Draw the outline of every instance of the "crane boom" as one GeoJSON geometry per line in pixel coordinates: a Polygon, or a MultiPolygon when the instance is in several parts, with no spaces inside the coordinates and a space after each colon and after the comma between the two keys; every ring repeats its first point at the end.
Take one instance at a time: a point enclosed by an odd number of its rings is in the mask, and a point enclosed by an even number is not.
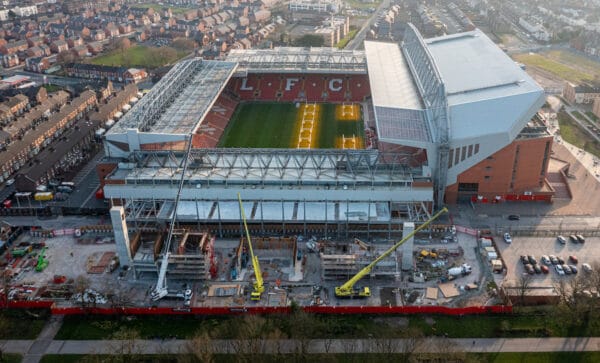
{"type": "Polygon", "coordinates": [[[354,289],[354,285],[365,276],[369,274],[375,265],[388,256],[400,246],[415,235],[419,231],[427,226],[442,214],[449,211],[444,207],[424,223],[399,241],[378,257],[349,280],[341,286],[335,288],[335,295],[338,297],[366,297],[370,296],[370,290],[367,286],[361,291],[356,292],[354,289]]]}
{"type": "Polygon", "coordinates": [[[246,237],[248,242],[251,258],[256,280],[253,285],[254,290],[251,294],[251,300],[260,300],[261,296],[264,291],[264,284],[261,269],[259,263],[258,258],[254,255],[252,246],[251,239],[248,228],[244,209],[240,193],[238,193],[238,200],[246,237]]]}

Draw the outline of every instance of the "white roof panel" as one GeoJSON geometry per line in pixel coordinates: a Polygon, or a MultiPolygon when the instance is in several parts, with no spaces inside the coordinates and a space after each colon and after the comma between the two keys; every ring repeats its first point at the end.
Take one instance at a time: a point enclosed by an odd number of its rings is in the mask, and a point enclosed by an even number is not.
{"type": "Polygon", "coordinates": [[[435,62],[446,88],[449,105],[459,104],[520,94],[542,91],[537,83],[484,34],[479,29],[474,31],[426,39],[427,47],[435,62]]]}
{"type": "Polygon", "coordinates": [[[423,109],[417,88],[413,81],[409,67],[397,43],[390,43],[366,41],[364,42],[367,61],[373,102],[374,106],[394,108],[411,109],[423,109]]]}

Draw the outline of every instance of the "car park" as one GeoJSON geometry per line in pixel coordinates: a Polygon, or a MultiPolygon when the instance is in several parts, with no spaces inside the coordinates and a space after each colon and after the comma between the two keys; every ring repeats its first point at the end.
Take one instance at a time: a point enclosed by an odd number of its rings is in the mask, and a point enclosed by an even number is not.
{"type": "Polygon", "coordinates": [[[568,265],[568,266],[573,274],[577,274],[578,272],[578,270],[576,266],[574,265],[568,265]]]}
{"type": "Polygon", "coordinates": [[[582,235],[578,234],[577,236],[576,234],[576,237],[579,243],[583,243],[581,244],[585,243],[585,239],[582,235]]]}
{"type": "Polygon", "coordinates": [[[520,220],[520,216],[518,215],[509,215],[508,218],[509,220],[516,221],[520,220]]]}
{"type": "Polygon", "coordinates": [[[552,263],[550,259],[547,255],[543,255],[542,257],[541,255],[541,262],[546,265],[550,265],[552,263]]]}
{"type": "Polygon", "coordinates": [[[566,244],[566,240],[565,237],[561,236],[563,235],[558,235],[560,236],[557,236],[557,241],[561,244],[566,244]]]}
{"type": "Polygon", "coordinates": [[[562,276],[566,274],[565,273],[561,265],[555,265],[555,269],[558,274],[558,275],[562,276]]]}
{"type": "Polygon", "coordinates": [[[582,263],[582,269],[583,267],[584,271],[588,272],[592,272],[592,268],[588,263],[584,263],[583,265],[582,263]]]}
{"type": "Polygon", "coordinates": [[[578,263],[578,259],[577,256],[573,255],[570,255],[568,258],[568,260],[574,264],[577,264],[578,263]]]}
{"type": "Polygon", "coordinates": [[[509,233],[505,233],[504,236],[504,238],[505,242],[509,244],[512,243],[512,239],[509,233]]]}
{"type": "Polygon", "coordinates": [[[562,265],[561,265],[563,270],[565,274],[570,275],[572,272],[568,265],[564,264],[562,265]]]}

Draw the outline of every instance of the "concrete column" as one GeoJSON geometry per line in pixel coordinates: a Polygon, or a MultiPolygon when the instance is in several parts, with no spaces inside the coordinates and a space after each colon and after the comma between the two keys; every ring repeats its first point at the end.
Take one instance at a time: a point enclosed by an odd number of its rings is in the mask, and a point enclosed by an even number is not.
{"type": "Polygon", "coordinates": [[[116,250],[121,266],[126,265],[132,267],[132,258],[130,250],[130,242],[125,218],[124,209],[122,206],[115,206],[110,209],[111,220],[115,238],[116,250]]]}
{"type": "MultiPolygon", "coordinates": [[[[402,245],[402,267],[401,267],[403,271],[410,271],[413,267],[413,257],[414,239],[414,235],[402,245]]],[[[414,231],[416,225],[412,222],[403,222],[403,238],[414,231]]]]}

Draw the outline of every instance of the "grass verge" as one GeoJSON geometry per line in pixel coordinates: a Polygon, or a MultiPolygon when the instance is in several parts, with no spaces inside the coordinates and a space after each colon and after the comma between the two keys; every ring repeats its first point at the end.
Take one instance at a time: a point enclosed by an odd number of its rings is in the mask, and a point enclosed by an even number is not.
{"type": "Polygon", "coordinates": [[[581,129],[577,123],[565,112],[562,111],[558,113],[557,117],[559,124],[561,137],[567,142],[573,145],[583,149],[600,158],[600,144],[589,135],[586,131],[581,129]]]}
{"type": "Polygon", "coordinates": [[[189,11],[195,9],[178,7],[173,7],[169,5],[164,6],[166,5],[154,4],[151,3],[147,4],[136,4],[131,7],[138,8],[152,8],[155,12],[159,12],[162,18],[163,13],[162,10],[164,8],[170,8],[172,12],[174,15],[187,13],[185,12],[189,11]]]}
{"type": "Polygon", "coordinates": [[[354,29],[350,31],[347,36],[340,40],[336,46],[339,49],[344,49],[349,42],[355,37],[358,32],[358,29],[354,29]]]}
{"type": "Polygon", "coordinates": [[[0,339],[35,339],[41,331],[47,320],[48,314],[46,311],[40,310],[33,311],[21,310],[9,310],[5,310],[0,313],[0,322],[1,326],[0,333],[0,339]]]}

